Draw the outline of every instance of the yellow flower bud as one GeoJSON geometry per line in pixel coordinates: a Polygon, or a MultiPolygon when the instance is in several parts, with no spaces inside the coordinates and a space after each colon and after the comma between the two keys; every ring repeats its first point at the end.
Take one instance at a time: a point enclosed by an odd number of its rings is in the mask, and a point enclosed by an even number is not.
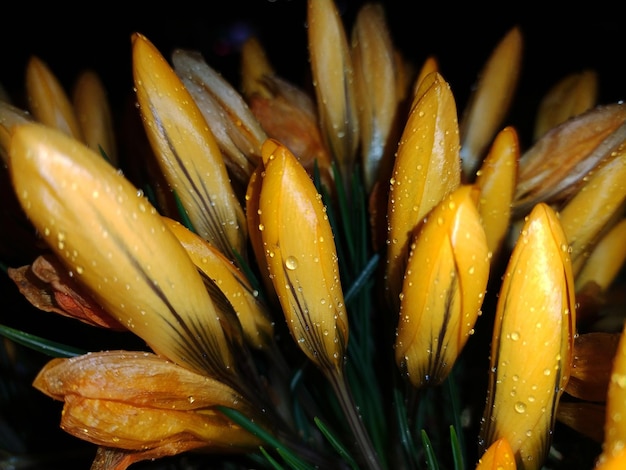
{"type": "Polygon", "coordinates": [[[516,465],[514,455],[510,445],[506,439],[507,438],[500,438],[491,445],[480,458],[475,470],[516,470],[516,465]]]}
{"type": "Polygon", "coordinates": [[[61,84],[45,62],[36,56],[32,56],[26,66],[26,90],[29,110],[38,122],[58,130],[82,142],[82,133],[71,102],[61,84]]]}
{"type": "Polygon", "coordinates": [[[437,385],[446,378],[473,330],[476,321],[479,315],[489,275],[490,260],[486,237],[476,205],[479,192],[474,186],[461,186],[438,204],[429,215],[419,233],[414,239],[405,274],[401,297],[400,312],[395,349],[396,361],[414,386],[437,385]]]}
{"type": "Polygon", "coordinates": [[[180,198],[194,229],[198,234],[221,250],[230,258],[235,258],[234,252],[245,257],[247,238],[245,216],[231,185],[226,166],[216,140],[194,100],[174,71],[152,43],[143,35],[136,33],[133,37],[133,71],[137,97],[147,136],[167,181],[180,198]]]}
{"type": "Polygon", "coordinates": [[[389,301],[396,313],[399,309],[399,297],[412,234],[432,208],[440,202],[444,196],[459,187],[461,175],[459,153],[459,142],[456,105],[449,85],[440,74],[434,73],[425,78],[415,100],[400,140],[392,174],[387,214],[388,218],[386,286],[389,301]]]}
{"type": "Polygon", "coordinates": [[[491,348],[488,396],[481,427],[479,441],[483,449],[502,437],[508,440],[515,454],[518,468],[537,469],[541,467],[549,449],[558,402],[570,376],[575,332],[575,306],[573,277],[566,236],[553,209],[543,203],[537,205],[527,218],[509,261],[499,293],[491,348]]]}
{"type": "Polygon", "coordinates": [[[216,311],[196,268],[179,242],[163,222],[161,217],[141,192],[100,156],[84,145],[52,128],[33,123],[15,127],[10,148],[10,171],[14,188],[22,207],[47,244],[66,265],[70,272],[113,317],[147,342],[154,351],[180,364],[221,377],[226,376],[232,379],[237,369],[230,347],[231,342],[225,335],[220,314],[216,311]]]}
{"type": "Polygon", "coordinates": [[[268,271],[281,304],[291,335],[308,358],[325,372],[331,373],[342,372],[348,340],[348,322],[340,279],[336,252],[333,235],[321,198],[308,174],[292,153],[285,147],[273,140],[267,140],[263,147],[262,154],[265,167],[259,203],[259,221],[268,271]]]}

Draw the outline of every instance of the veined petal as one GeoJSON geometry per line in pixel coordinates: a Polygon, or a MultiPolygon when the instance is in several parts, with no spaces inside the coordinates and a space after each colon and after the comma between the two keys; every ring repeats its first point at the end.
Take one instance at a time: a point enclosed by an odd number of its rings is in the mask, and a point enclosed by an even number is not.
{"type": "Polygon", "coordinates": [[[383,159],[392,158],[390,153],[396,149],[387,145],[397,111],[396,68],[395,52],[382,5],[370,3],[360,7],[352,32],[351,43],[358,107],[365,190],[370,191],[378,176],[379,168],[383,159]]]}
{"type": "Polygon", "coordinates": [[[309,0],[307,14],[309,51],[312,75],[316,94],[321,129],[333,157],[337,162],[344,179],[347,183],[352,171],[359,141],[359,125],[354,86],[354,72],[347,39],[340,15],[333,0],[309,0]]]}
{"type": "Polygon", "coordinates": [[[514,454],[506,438],[501,438],[492,443],[481,457],[478,462],[475,470],[516,470],[516,466],[514,454]]]}
{"type": "Polygon", "coordinates": [[[236,313],[242,328],[244,336],[249,345],[257,349],[265,349],[272,343],[274,334],[273,325],[266,307],[262,304],[249,281],[236,265],[213,246],[178,222],[172,219],[164,218],[165,223],[178,239],[198,269],[206,276],[212,280],[229,301],[236,313]]]}
{"type": "Polygon", "coordinates": [[[493,51],[480,73],[477,85],[464,111],[460,126],[461,144],[461,157],[464,177],[466,181],[473,181],[475,177],[474,173],[480,165],[485,152],[492,142],[493,138],[500,129],[502,122],[509,110],[517,85],[522,59],[523,38],[519,27],[513,27],[504,36],[493,51]]]}
{"type": "Polygon", "coordinates": [[[172,62],[175,71],[197,104],[226,158],[225,162],[235,177],[241,182],[246,183],[255,167],[261,162],[261,146],[267,137],[264,130],[240,94],[223,78],[212,68],[208,65],[200,53],[192,51],[177,49],[172,53],[172,62]]]}
{"type": "Polygon", "coordinates": [[[521,156],[519,162],[519,172],[513,210],[516,218],[525,216],[536,203],[543,202],[550,204],[561,203],[577,192],[594,169],[601,165],[626,138],[626,106],[622,102],[608,105],[598,106],[580,115],[574,117],[549,131],[521,156]]]}
{"type": "Polygon", "coordinates": [[[259,220],[268,270],[282,307],[290,332],[300,348],[322,371],[335,373],[342,370],[348,339],[348,322],[341,284],[333,235],[321,198],[308,174],[287,148],[272,139],[264,143],[262,155],[265,167],[259,203],[259,220]]]}
{"type": "Polygon", "coordinates": [[[615,220],[615,216],[620,216],[624,201],[626,201],[626,140],[611,155],[610,160],[606,162],[590,176],[576,194],[560,211],[560,220],[571,247],[571,258],[575,276],[579,273],[602,234],[615,220]]]}
{"type": "Polygon", "coordinates": [[[567,75],[555,84],[542,99],[537,112],[533,136],[534,140],[538,139],[551,129],[571,118],[591,109],[596,105],[598,94],[598,75],[596,71],[588,69],[580,72],[567,75]]]}
{"type": "Polygon", "coordinates": [[[99,155],[84,145],[51,128],[38,124],[25,124],[15,128],[10,147],[10,171],[15,191],[23,208],[48,245],[101,305],[122,324],[146,341],[154,351],[178,363],[219,376],[232,376],[236,369],[220,316],[214,307],[194,264],[176,238],[167,228],[158,213],[138,190],[99,155]]]}
{"type": "Polygon", "coordinates": [[[74,86],[72,102],[83,139],[87,146],[99,153],[103,153],[115,167],[118,161],[116,141],[112,113],[108,99],[107,92],[99,76],[93,70],[85,70],[79,76],[74,86]]]}
{"type": "Polygon", "coordinates": [[[412,108],[399,143],[390,184],[390,190],[387,214],[388,218],[386,284],[388,299],[395,311],[399,310],[399,295],[405,270],[412,234],[432,208],[436,205],[448,194],[460,185],[461,177],[459,150],[459,141],[456,106],[449,84],[436,72],[428,76],[428,85],[423,85],[425,90],[419,93],[412,108]]]}
{"type": "Polygon", "coordinates": [[[224,252],[230,258],[235,259],[235,252],[242,256],[246,253],[247,230],[243,210],[233,190],[222,155],[216,140],[194,100],[174,71],[152,43],[143,35],[136,33],[133,37],[133,71],[137,97],[146,132],[166,179],[180,198],[197,233],[224,252]]]}
{"type": "Polygon", "coordinates": [[[604,432],[603,425],[605,420],[606,408],[604,403],[589,402],[583,401],[565,401],[561,400],[556,410],[556,419],[567,426],[598,443],[602,443],[604,436],[604,432]]]}
{"type": "Polygon", "coordinates": [[[29,109],[37,121],[60,131],[82,142],[82,134],[71,102],[64,89],[46,63],[36,56],[32,56],[27,63],[26,71],[25,84],[29,109]]]}
{"type": "Polygon", "coordinates": [[[77,395],[87,399],[119,401],[138,407],[180,411],[201,410],[221,406],[233,408],[249,413],[249,403],[235,390],[213,378],[188,370],[149,352],[117,351],[107,351],[87,354],[66,359],[53,359],[44,366],[34,379],[33,386],[50,397],[63,401],[67,395],[77,395]]]}
{"type": "Polygon", "coordinates": [[[532,211],[525,222],[508,264],[499,293],[493,332],[487,401],[481,425],[479,441],[483,449],[502,437],[506,437],[516,455],[517,467],[525,469],[539,469],[549,449],[557,405],[570,376],[575,332],[575,304],[571,263],[568,253],[567,239],[555,212],[545,204],[539,204],[532,211]]]}
{"type": "Polygon", "coordinates": [[[612,284],[618,275],[625,263],[626,259],[626,228],[626,219],[622,219],[612,227],[602,237],[595,245],[582,267],[576,276],[576,288],[577,292],[583,289],[587,283],[593,282],[600,288],[601,292],[605,292],[612,284]]]}
{"type": "Polygon", "coordinates": [[[480,313],[489,275],[490,260],[486,237],[476,205],[479,192],[474,186],[461,186],[440,202],[429,215],[412,245],[405,274],[400,303],[400,314],[395,345],[396,362],[414,386],[438,385],[446,378],[473,330],[476,321],[480,313]]]}
{"type": "Polygon", "coordinates": [[[604,441],[602,447],[602,452],[598,459],[600,465],[609,460],[617,457],[620,452],[624,449],[624,442],[626,442],[626,422],[623,418],[626,412],[626,388],[624,385],[626,381],[626,335],[622,329],[613,363],[610,380],[608,387],[606,403],[606,415],[604,428],[605,432],[604,441]]]}
{"type": "Polygon", "coordinates": [[[514,128],[509,126],[505,128],[497,134],[491,147],[480,168],[476,173],[475,183],[481,189],[481,194],[478,208],[481,215],[487,238],[489,248],[493,255],[492,260],[496,259],[510,226],[512,201],[514,196],[517,179],[517,163],[520,151],[518,135],[514,128]]]}

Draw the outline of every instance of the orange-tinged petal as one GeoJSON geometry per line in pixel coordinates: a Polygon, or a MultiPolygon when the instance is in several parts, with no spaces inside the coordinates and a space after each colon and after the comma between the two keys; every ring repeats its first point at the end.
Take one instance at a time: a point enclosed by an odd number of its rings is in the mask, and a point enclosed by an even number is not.
{"type": "Polygon", "coordinates": [[[472,333],[476,321],[481,312],[481,307],[489,275],[490,260],[487,242],[476,204],[479,192],[474,186],[461,186],[440,202],[429,215],[413,243],[409,257],[401,295],[400,314],[395,345],[396,361],[415,387],[440,384],[448,375],[461,351],[472,333]]]}
{"type": "Polygon", "coordinates": [[[382,159],[392,158],[390,152],[395,152],[395,145],[390,147],[388,139],[391,133],[397,110],[396,69],[395,52],[382,5],[369,2],[360,8],[352,31],[351,46],[354,67],[355,89],[357,94],[360,129],[362,161],[365,187],[367,191],[371,190],[377,178],[382,159]]]}
{"type": "Polygon", "coordinates": [[[589,110],[596,105],[598,94],[599,79],[596,71],[587,69],[580,72],[567,75],[555,84],[542,99],[537,112],[533,135],[534,140],[538,139],[551,129],[571,118],[589,110]]]}
{"type": "Polygon", "coordinates": [[[222,154],[215,138],[194,100],[174,71],[153,44],[143,35],[137,33],[132,36],[133,71],[137,98],[147,135],[162,170],[172,189],[176,192],[188,214],[195,231],[230,257],[235,259],[235,252],[245,258],[247,237],[247,229],[243,210],[233,190],[222,154]]]}
{"type": "Polygon", "coordinates": [[[164,218],[165,223],[178,239],[185,249],[196,266],[203,274],[214,282],[216,287],[224,294],[234,309],[241,324],[244,336],[249,345],[257,349],[266,349],[273,341],[274,328],[269,313],[266,308],[260,301],[258,294],[240,269],[227,258],[216,248],[178,222],[172,219],[164,218]]]}
{"type": "Polygon", "coordinates": [[[517,162],[519,158],[519,141],[517,133],[514,128],[509,126],[498,133],[489,151],[476,175],[475,183],[480,188],[481,192],[478,208],[481,215],[487,238],[488,246],[493,255],[492,260],[496,260],[510,226],[511,214],[511,205],[513,200],[517,178],[517,162]]]}
{"type": "Polygon", "coordinates": [[[27,62],[25,84],[29,109],[37,121],[48,126],[55,128],[68,135],[82,141],[82,133],[71,102],[61,84],[45,62],[36,56],[32,56],[27,62]]]}
{"type": "Polygon", "coordinates": [[[476,466],[476,470],[516,470],[515,456],[506,438],[501,438],[492,443],[480,458],[476,466]]]}
{"type": "Polygon", "coordinates": [[[333,157],[337,162],[344,179],[347,183],[352,172],[359,140],[359,127],[354,80],[354,72],[347,37],[336,5],[333,0],[309,0],[307,4],[308,42],[312,76],[316,95],[321,129],[333,157]]]}
{"type": "Polygon", "coordinates": [[[461,142],[461,154],[464,178],[468,181],[473,181],[475,177],[474,173],[479,167],[486,151],[491,144],[509,110],[516,88],[521,66],[523,42],[521,30],[516,26],[508,31],[495,48],[480,73],[477,85],[464,111],[460,126],[461,142]]]}
{"type": "Polygon", "coordinates": [[[264,145],[262,154],[265,167],[259,203],[259,220],[268,270],[282,307],[290,331],[295,341],[309,359],[324,371],[332,373],[342,371],[348,339],[348,322],[341,284],[333,235],[321,198],[308,174],[289,150],[276,141],[268,140],[264,145]]]}
{"type": "Polygon", "coordinates": [[[194,264],[178,241],[146,198],[108,162],[83,144],[51,128],[38,124],[25,124],[15,128],[10,147],[10,171],[15,191],[23,208],[45,241],[78,280],[107,311],[130,330],[145,340],[155,351],[172,360],[198,370],[230,377],[236,369],[220,316],[214,307],[194,264]]]}
{"type": "Polygon", "coordinates": [[[399,143],[391,180],[388,208],[387,261],[385,282],[389,301],[396,312],[399,310],[399,295],[406,266],[411,238],[414,231],[431,209],[441,201],[443,197],[459,186],[461,174],[459,154],[459,141],[456,105],[449,84],[437,73],[429,75],[424,81],[429,85],[423,85],[424,91],[420,92],[412,108],[399,143]]]}
{"type": "Polygon", "coordinates": [[[61,421],[61,426],[63,430],[77,437],[98,445],[138,451],[147,451],[152,459],[156,452],[158,457],[178,454],[192,449],[205,448],[212,451],[225,452],[240,452],[253,450],[262,443],[259,439],[233,423],[216,410],[194,411],[166,410],[147,407],[137,407],[124,402],[84,398],[74,395],[67,395],[61,421]]]}
{"type": "Polygon", "coordinates": [[[99,153],[103,153],[115,167],[118,161],[117,146],[112,113],[106,89],[99,76],[92,70],[85,70],[79,76],[74,86],[72,101],[84,142],[92,149],[99,153]]]}
{"type": "Polygon", "coordinates": [[[539,469],[549,449],[557,405],[569,378],[572,365],[573,345],[575,333],[575,302],[573,288],[573,276],[566,237],[555,212],[545,204],[539,204],[532,211],[525,222],[508,264],[499,293],[492,339],[488,394],[481,427],[479,442],[484,449],[501,437],[506,437],[515,453],[518,468],[539,469]]]}

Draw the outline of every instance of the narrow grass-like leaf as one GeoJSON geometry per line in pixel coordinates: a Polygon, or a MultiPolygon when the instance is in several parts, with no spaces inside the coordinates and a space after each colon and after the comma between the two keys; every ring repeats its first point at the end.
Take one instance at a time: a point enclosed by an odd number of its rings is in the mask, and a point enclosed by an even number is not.
{"type": "Polygon", "coordinates": [[[332,433],[332,432],[324,423],[319,417],[314,418],[314,422],[331,445],[347,463],[352,469],[357,470],[359,469],[359,467],[346,448],[340,441],[340,439],[332,433]]]}
{"type": "Polygon", "coordinates": [[[85,354],[86,351],[56,342],[9,327],[0,324],[0,335],[1,335],[17,343],[49,356],[57,358],[67,358],[85,354]]]}

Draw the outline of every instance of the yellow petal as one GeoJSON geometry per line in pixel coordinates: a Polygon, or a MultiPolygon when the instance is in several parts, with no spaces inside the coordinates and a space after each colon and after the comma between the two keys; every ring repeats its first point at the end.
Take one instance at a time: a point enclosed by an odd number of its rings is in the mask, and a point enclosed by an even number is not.
{"type": "Polygon", "coordinates": [[[226,297],[234,309],[241,324],[244,336],[249,345],[257,349],[265,349],[273,342],[273,325],[266,307],[261,303],[259,298],[249,281],[236,265],[213,246],[178,222],[168,218],[163,218],[164,222],[179,240],[196,266],[203,274],[214,282],[216,286],[226,297]]]}
{"type": "Polygon", "coordinates": [[[0,156],[4,164],[8,166],[8,149],[10,144],[11,132],[12,127],[18,124],[22,124],[32,122],[33,118],[28,112],[17,107],[7,102],[0,100],[0,156]]]}
{"type": "Polygon", "coordinates": [[[348,339],[348,322],[340,279],[333,234],[321,198],[308,174],[288,149],[275,141],[267,140],[263,147],[263,159],[265,167],[259,203],[259,217],[266,262],[292,336],[302,350],[322,371],[334,373],[342,370],[348,339]]]}
{"type": "Polygon", "coordinates": [[[572,199],[567,202],[560,212],[560,219],[571,247],[571,258],[575,276],[579,273],[604,231],[614,223],[616,216],[621,216],[623,204],[626,199],[626,141],[611,154],[610,160],[606,162],[590,176],[572,199]]]}
{"type": "Polygon", "coordinates": [[[570,74],[558,81],[547,93],[542,99],[537,112],[533,135],[534,140],[538,139],[551,129],[571,118],[589,110],[596,105],[598,94],[598,74],[593,70],[587,69],[577,73],[570,74]]]}
{"type": "Polygon", "coordinates": [[[107,92],[99,76],[93,70],[86,70],[80,74],[74,86],[73,103],[79,127],[85,143],[92,149],[99,153],[103,153],[110,162],[116,167],[118,159],[112,112],[108,99],[107,92]]]}
{"type": "Polygon", "coordinates": [[[516,470],[516,466],[514,454],[506,438],[501,438],[492,443],[480,458],[476,467],[476,470],[516,470]]]}
{"type": "Polygon", "coordinates": [[[437,58],[434,56],[428,56],[424,62],[414,82],[413,87],[413,97],[418,96],[418,91],[426,76],[433,72],[440,72],[439,64],[437,58]]]}
{"type": "Polygon", "coordinates": [[[82,141],[82,135],[74,109],[67,94],[58,80],[46,63],[36,56],[32,56],[27,63],[25,84],[29,109],[37,121],[48,126],[55,128],[68,135],[82,141]]]}
{"type": "Polygon", "coordinates": [[[573,277],[566,238],[555,212],[546,204],[539,204],[532,211],[525,222],[508,264],[499,293],[492,339],[488,396],[481,427],[479,441],[482,448],[486,448],[498,439],[505,437],[511,445],[519,468],[538,469],[549,451],[557,404],[570,376],[575,330],[575,302],[573,290],[573,277]]]}
{"type": "Polygon", "coordinates": [[[595,245],[582,267],[576,276],[576,286],[577,292],[582,289],[588,282],[593,282],[604,292],[611,286],[623,267],[626,260],[626,229],[626,219],[623,219],[610,228],[595,245]]]}
{"type": "Polygon", "coordinates": [[[355,87],[357,95],[361,142],[362,163],[366,190],[370,191],[377,178],[382,159],[392,158],[390,152],[395,152],[395,146],[389,146],[388,141],[397,111],[396,68],[395,52],[382,5],[370,3],[364,5],[359,9],[352,32],[351,43],[354,69],[355,87]]]}
{"type": "Polygon", "coordinates": [[[208,65],[200,53],[178,49],[172,53],[172,63],[176,72],[188,91],[192,95],[224,154],[226,163],[229,168],[238,181],[246,183],[254,169],[261,162],[261,146],[267,137],[265,132],[239,93],[224,78],[208,65]]]}
{"type": "Polygon", "coordinates": [[[271,92],[267,90],[263,83],[264,77],[273,76],[275,71],[267,56],[266,52],[257,36],[252,36],[245,40],[241,47],[241,88],[243,96],[248,99],[254,95],[261,96],[267,98],[271,96],[271,92]]]}
{"type": "Polygon", "coordinates": [[[78,280],[107,311],[130,330],[142,338],[157,352],[167,358],[196,370],[231,376],[235,365],[221,322],[194,264],[176,238],[166,227],[160,216],[143,195],[100,156],[84,145],[51,128],[38,124],[25,124],[15,128],[10,147],[10,171],[15,191],[23,208],[45,241],[78,280]]]}
{"type": "Polygon", "coordinates": [[[460,126],[461,142],[461,154],[464,178],[468,181],[474,181],[474,173],[480,165],[486,151],[491,144],[509,110],[517,85],[522,59],[523,38],[520,30],[517,26],[510,29],[500,41],[492,53],[480,73],[477,84],[464,111],[460,126]]]}
{"type": "Polygon", "coordinates": [[[487,238],[489,249],[493,254],[492,261],[496,259],[510,226],[511,214],[511,208],[517,180],[517,162],[519,158],[519,141],[517,133],[514,128],[509,126],[498,133],[489,151],[476,175],[476,185],[481,189],[481,194],[478,208],[481,215],[487,238]]]}
{"type": "Polygon", "coordinates": [[[146,132],[163,172],[171,187],[177,193],[197,233],[224,252],[230,258],[235,259],[235,252],[245,257],[247,232],[243,210],[233,190],[221,152],[216,141],[195,101],[176,74],[152,43],[143,35],[136,33],[133,37],[133,72],[138,101],[146,132]]]}
{"type": "Polygon", "coordinates": [[[326,141],[345,181],[351,176],[359,140],[359,126],[354,86],[354,72],[347,39],[340,15],[333,0],[309,0],[307,14],[309,51],[312,75],[320,118],[320,126],[326,141]]]}
{"type": "Polygon", "coordinates": [[[409,257],[401,295],[400,313],[395,346],[396,361],[415,387],[440,384],[447,376],[470,336],[479,315],[489,275],[490,260],[486,237],[476,206],[479,191],[471,186],[461,186],[438,204],[430,214],[414,241],[409,257]]]}
{"type": "Polygon", "coordinates": [[[613,363],[611,375],[608,390],[606,404],[605,436],[602,448],[602,452],[598,460],[600,464],[617,456],[622,450],[626,441],[626,422],[623,418],[626,412],[626,335],[622,329],[613,363]]]}
{"type": "Polygon", "coordinates": [[[626,468],[626,449],[621,449],[623,450],[616,451],[614,455],[608,458],[604,458],[598,459],[594,470],[621,470],[626,468]]]}
{"type": "Polygon", "coordinates": [[[429,75],[429,86],[420,94],[412,108],[399,143],[391,180],[388,208],[387,262],[385,282],[389,301],[396,313],[399,309],[399,296],[409,250],[409,245],[412,234],[432,208],[440,202],[442,198],[459,186],[461,173],[459,154],[459,141],[456,105],[449,85],[439,73],[429,75]]]}

